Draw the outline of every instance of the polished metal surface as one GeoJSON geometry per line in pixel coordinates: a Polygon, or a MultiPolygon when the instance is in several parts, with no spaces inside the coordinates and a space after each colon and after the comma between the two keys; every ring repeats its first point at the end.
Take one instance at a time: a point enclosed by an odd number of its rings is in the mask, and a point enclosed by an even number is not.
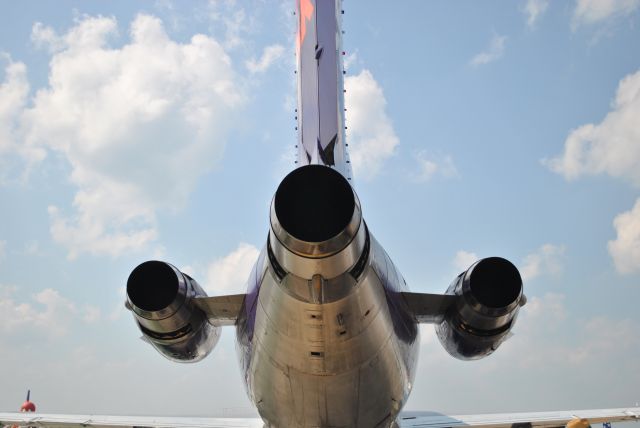
{"type": "Polygon", "coordinates": [[[481,263],[488,263],[491,259],[483,259],[475,263],[465,272],[463,276],[458,278],[454,293],[463,297],[457,301],[457,306],[460,320],[476,329],[488,331],[498,329],[510,323],[517,314],[522,296],[522,282],[520,278],[513,278],[519,283],[512,285],[518,288],[517,296],[510,302],[506,305],[496,308],[489,307],[479,302],[472,291],[471,286],[471,281],[474,270],[481,263]]]}
{"type": "MultiPolygon", "coordinates": [[[[345,229],[335,236],[327,240],[320,242],[308,242],[298,239],[283,228],[276,213],[275,204],[275,196],[272,200],[270,210],[270,220],[271,230],[273,237],[278,240],[280,244],[290,252],[308,258],[324,258],[337,253],[345,249],[345,247],[357,237],[362,225],[362,214],[359,200],[354,191],[355,208],[352,216],[345,229]]],[[[275,245],[273,238],[271,244],[273,249],[275,245]]]]}
{"type": "Polygon", "coordinates": [[[321,275],[326,279],[334,278],[349,270],[358,260],[363,251],[366,239],[366,229],[361,219],[359,226],[352,240],[343,248],[338,252],[325,257],[307,257],[301,256],[291,251],[282,244],[275,236],[273,229],[271,230],[269,235],[270,247],[278,262],[286,271],[306,279],[312,279],[314,275],[321,275]]]}
{"type": "Polygon", "coordinates": [[[452,283],[445,296],[410,294],[404,279],[380,244],[373,238],[364,221],[359,199],[352,187],[350,165],[345,144],[343,78],[340,23],[341,0],[298,0],[298,118],[299,122],[298,167],[283,180],[271,203],[269,236],[248,280],[247,292],[243,295],[208,297],[195,281],[172,266],[170,273],[178,283],[175,299],[159,310],[142,310],[129,299],[127,303],[148,342],[167,358],[187,363],[204,358],[217,343],[220,332],[218,325],[236,325],[238,355],[247,391],[267,427],[286,428],[372,427],[389,428],[398,426],[396,420],[413,387],[419,345],[418,321],[435,323],[439,339],[449,353],[461,359],[481,358],[493,352],[506,338],[524,299],[521,288],[517,298],[500,307],[488,307],[475,295],[471,282],[476,263],[452,283]]]}
{"type": "Polygon", "coordinates": [[[196,297],[194,300],[194,305],[205,313],[206,316],[214,326],[230,326],[235,325],[238,318],[243,308],[246,295],[244,294],[208,297],[196,297]]]}
{"type": "Polygon", "coordinates": [[[245,376],[249,393],[261,416],[269,427],[390,427],[407,399],[413,380],[418,341],[417,330],[408,342],[397,335],[398,320],[389,305],[387,295],[393,288],[405,289],[404,283],[378,243],[371,238],[371,254],[363,273],[357,282],[347,270],[329,282],[318,276],[305,280],[289,272],[281,282],[270,265],[261,281],[253,328],[238,325],[238,332],[253,331],[252,341],[239,337],[241,357],[248,359],[245,376]],[[308,289],[318,288],[317,295],[332,295],[331,289],[340,288],[347,290],[340,299],[327,301],[312,298],[313,291],[305,297],[293,291],[304,282],[308,289]],[[392,285],[383,283],[391,279],[398,282],[392,285]]]}
{"type": "MultiPolygon", "coordinates": [[[[221,330],[208,320],[207,315],[195,304],[196,297],[206,297],[206,294],[195,280],[185,275],[173,266],[167,263],[162,263],[166,267],[170,267],[169,274],[173,276],[169,279],[178,281],[176,297],[164,308],[154,311],[143,310],[134,304],[134,301],[128,293],[126,306],[130,309],[145,339],[165,357],[175,362],[193,362],[200,361],[208,355],[218,342],[221,330]]],[[[164,269],[163,273],[168,270],[164,269]]]]}
{"type": "MultiPolygon", "coordinates": [[[[127,293],[126,307],[134,312],[142,320],[141,324],[147,327],[146,322],[153,323],[153,321],[157,321],[169,318],[178,313],[183,306],[185,302],[190,296],[188,281],[180,271],[172,265],[168,263],[163,264],[173,272],[172,279],[178,282],[176,298],[167,306],[157,311],[147,311],[136,306],[131,297],[127,293]]],[[[176,321],[179,325],[184,325],[184,323],[180,324],[180,321],[176,321]]],[[[183,314],[178,314],[179,319],[183,314]]]]}
{"type": "MultiPolygon", "coordinates": [[[[445,294],[457,296],[455,303],[448,311],[443,322],[436,326],[436,333],[441,343],[448,353],[459,359],[475,359],[482,358],[493,353],[508,336],[518,314],[520,308],[526,300],[522,291],[522,282],[517,269],[506,260],[497,258],[482,259],[473,264],[470,268],[455,279],[445,294]],[[510,292],[516,297],[500,307],[489,307],[481,303],[472,291],[472,278],[474,270],[481,263],[494,263],[493,259],[500,260],[499,264],[506,262],[515,272],[510,292]]],[[[497,265],[494,269],[502,269],[502,265],[497,265]]]]}

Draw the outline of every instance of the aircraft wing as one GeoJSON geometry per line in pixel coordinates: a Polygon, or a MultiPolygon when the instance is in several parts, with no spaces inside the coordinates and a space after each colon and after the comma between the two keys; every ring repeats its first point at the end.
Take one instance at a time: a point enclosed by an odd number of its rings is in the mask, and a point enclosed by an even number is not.
{"type": "Polygon", "coordinates": [[[25,413],[0,413],[0,427],[16,425],[20,426],[37,427],[68,428],[81,427],[104,428],[191,428],[263,428],[263,421],[258,418],[243,419],[239,418],[204,418],[180,417],[121,416],[79,415],[25,413]]]}
{"type": "MultiPolygon", "coordinates": [[[[425,428],[451,428],[467,426],[479,428],[522,428],[543,427],[547,428],[568,426],[577,428],[586,427],[590,424],[640,420],[640,408],[630,408],[520,413],[469,415],[456,416],[436,415],[412,415],[412,412],[406,412],[400,415],[398,422],[400,428],[420,427],[425,428]]],[[[76,415],[25,413],[0,413],[0,427],[7,425],[61,428],[61,427],[128,428],[263,428],[263,421],[257,418],[244,419],[236,418],[205,418],[171,417],[120,416],[76,415]]]]}
{"type": "Polygon", "coordinates": [[[466,426],[489,428],[520,428],[543,427],[547,428],[558,427],[586,427],[590,424],[625,421],[640,421],[640,407],[630,408],[586,410],[543,412],[467,415],[457,416],[435,415],[421,416],[417,414],[414,416],[409,412],[400,415],[398,422],[401,428],[417,427],[430,428],[452,428],[466,426]]]}

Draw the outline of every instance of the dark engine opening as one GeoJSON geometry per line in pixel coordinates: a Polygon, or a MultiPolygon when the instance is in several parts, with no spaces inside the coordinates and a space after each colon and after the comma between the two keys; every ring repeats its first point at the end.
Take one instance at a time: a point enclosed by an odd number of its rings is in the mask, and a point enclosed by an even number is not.
{"type": "Polygon", "coordinates": [[[344,230],[349,223],[353,215],[355,207],[355,198],[352,188],[345,178],[338,172],[328,167],[320,165],[308,165],[297,169],[286,176],[276,191],[275,200],[275,209],[276,215],[282,227],[297,239],[308,242],[321,242],[332,238],[344,230]]]}
{"type": "Polygon", "coordinates": [[[471,292],[478,302],[490,308],[502,308],[507,306],[516,300],[521,293],[522,285],[522,281],[519,273],[517,269],[512,263],[505,259],[498,257],[492,257],[481,260],[474,268],[471,274],[470,283],[471,292]]]}
{"type": "Polygon", "coordinates": [[[171,266],[163,262],[157,261],[148,261],[141,264],[134,269],[130,275],[127,282],[127,293],[131,302],[137,307],[146,311],[158,311],[167,308],[175,299],[178,292],[179,280],[171,266]]]}

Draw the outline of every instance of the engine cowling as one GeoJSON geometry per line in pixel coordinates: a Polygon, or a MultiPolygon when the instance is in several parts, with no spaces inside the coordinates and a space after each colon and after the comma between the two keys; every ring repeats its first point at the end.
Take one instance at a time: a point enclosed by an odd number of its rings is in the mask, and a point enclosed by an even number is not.
{"type": "Polygon", "coordinates": [[[194,301],[196,297],[207,297],[205,293],[196,281],[170,264],[159,261],[147,261],[136,267],[129,276],[127,283],[127,308],[131,310],[145,340],[153,346],[165,357],[175,362],[198,362],[208,355],[218,342],[220,334],[220,327],[216,327],[210,323],[203,311],[196,306],[194,301]]]}
{"type": "Polygon", "coordinates": [[[286,176],[279,186],[271,204],[270,217],[271,227],[268,244],[269,256],[273,264],[284,275],[290,273],[306,280],[311,280],[321,273],[324,279],[335,278],[346,273],[356,265],[366,251],[368,235],[357,196],[348,181],[337,171],[329,167],[321,165],[307,165],[296,169],[286,176]]]}
{"type": "Polygon", "coordinates": [[[478,261],[454,280],[446,293],[458,296],[454,304],[449,307],[442,323],[436,326],[436,333],[441,343],[448,353],[459,359],[466,360],[478,359],[493,353],[507,337],[514,324],[519,309],[525,302],[521,277],[516,267],[508,260],[498,257],[490,257],[478,261]]]}

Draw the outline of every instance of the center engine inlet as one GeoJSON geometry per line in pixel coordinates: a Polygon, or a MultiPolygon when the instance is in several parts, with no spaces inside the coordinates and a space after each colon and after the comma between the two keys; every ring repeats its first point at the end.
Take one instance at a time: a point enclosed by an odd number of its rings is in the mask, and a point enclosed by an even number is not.
{"type": "Polygon", "coordinates": [[[362,253],[367,239],[367,233],[362,216],[359,200],[349,182],[338,172],[329,167],[321,165],[308,165],[298,168],[287,175],[278,188],[271,204],[270,218],[269,251],[283,274],[290,273],[305,279],[312,279],[314,275],[322,273],[324,279],[330,279],[346,272],[355,265],[362,253]]]}

